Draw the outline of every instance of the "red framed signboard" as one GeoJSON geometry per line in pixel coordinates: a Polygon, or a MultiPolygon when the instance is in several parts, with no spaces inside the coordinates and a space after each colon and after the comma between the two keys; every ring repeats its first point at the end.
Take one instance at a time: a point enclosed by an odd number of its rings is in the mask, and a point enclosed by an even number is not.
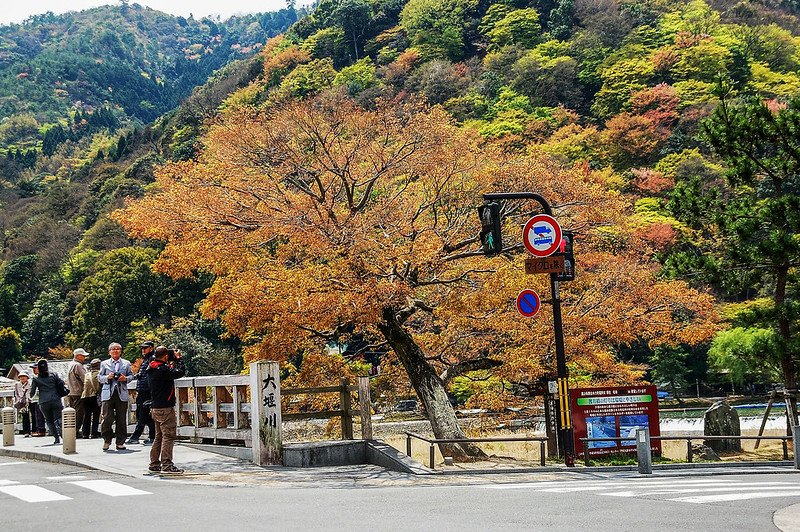
{"type": "MultiPolygon", "coordinates": [[[[580,438],[596,438],[625,437],[630,436],[630,440],[603,442],[587,442],[590,456],[600,456],[623,453],[636,453],[636,428],[648,428],[651,436],[660,436],[657,391],[656,386],[628,386],[574,389],[570,390],[570,397],[574,434],[574,446],[576,455],[584,455],[584,443],[580,438]]],[[[657,439],[651,439],[651,451],[657,454],[661,454],[661,442],[657,439]]]]}

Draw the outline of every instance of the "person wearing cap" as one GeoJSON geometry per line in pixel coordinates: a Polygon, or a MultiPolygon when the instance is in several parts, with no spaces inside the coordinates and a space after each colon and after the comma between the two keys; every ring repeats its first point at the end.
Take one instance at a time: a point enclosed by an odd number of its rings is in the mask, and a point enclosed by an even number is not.
{"type": "Polygon", "coordinates": [[[27,372],[21,372],[18,376],[18,380],[14,386],[14,406],[22,417],[22,433],[26,438],[31,436],[30,409],[31,404],[30,391],[30,377],[27,372]]]}
{"type": "MultiPolygon", "coordinates": [[[[36,437],[43,437],[46,435],[45,428],[45,420],[44,415],[39,407],[39,393],[37,389],[35,392],[30,392],[31,401],[29,410],[31,417],[32,431],[31,436],[36,437]]],[[[29,366],[35,378],[38,374],[38,365],[35,363],[29,366]]]]}
{"type": "Polygon", "coordinates": [[[155,425],[150,413],[151,397],[148,373],[150,363],[154,358],[154,342],[150,341],[146,341],[140,344],[142,356],[142,361],[138,372],[135,378],[137,380],[136,409],[137,423],[135,428],[127,443],[130,444],[139,444],[139,438],[147,426],[149,438],[144,441],[144,444],[152,443],[155,435],[155,425]]]}
{"type": "MultiPolygon", "coordinates": [[[[73,351],[73,360],[70,364],[68,370],[66,383],[69,391],[68,395],[65,399],[67,407],[71,407],[75,409],[76,419],[76,427],[82,427],[84,416],[84,406],[82,401],[82,397],[86,372],[84,364],[88,354],[83,348],[78,348],[73,351]]],[[[75,437],[80,438],[81,434],[78,431],[75,437]]]]}
{"type": "Polygon", "coordinates": [[[174,381],[184,376],[185,370],[180,352],[160,345],[155,350],[155,359],[149,364],[150,371],[149,375],[152,398],[152,406],[151,413],[156,425],[156,433],[150,452],[150,458],[149,471],[170,474],[179,474],[184,472],[173,464],[173,451],[176,435],[177,421],[175,409],[176,403],[174,381]]]}
{"type": "Polygon", "coordinates": [[[97,379],[100,368],[101,362],[100,358],[96,358],[91,361],[89,370],[86,372],[82,397],[84,413],[83,423],[81,429],[83,438],[99,438],[100,404],[100,398],[101,386],[97,379]]]}

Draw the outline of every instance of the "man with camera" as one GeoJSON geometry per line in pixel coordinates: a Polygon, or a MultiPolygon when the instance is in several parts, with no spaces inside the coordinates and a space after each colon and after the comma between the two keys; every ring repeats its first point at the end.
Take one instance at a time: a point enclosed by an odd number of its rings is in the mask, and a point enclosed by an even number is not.
{"type": "Polygon", "coordinates": [[[176,467],[173,462],[173,449],[176,436],[177,421],[175,409],[176,402],[174,380],[183,377],[185,372],[180,352],[160,345],[155,351],[155,359],[148,365],[148,375],[152,400],[150,414],[155,423],[156,431],[150,454],[149,471],[169,474],[180,474],[184,471],[176,467]]]}
{"type": "Polygon", "coordinates": [[[112,441],[115,436],[117,450],[126,450],[125,443],[127,432],[128,391],[127,386],[128,380],[133,377],[130,362],[121,358],[122,346],[115,342],[109,345],[110,358],[102,362],[98,376],[98,380],[102,387],[101,395],[103,419],[101,429],[101,435],[104,440],[103,450],[108,451],[112,441]],[[116,426],[112,431],[112,424],[116,426]]]}
{"type": "Polygon", "coordinates": [[[154,359],[154,341],[146,341],[140,344],[142,356],[142,360],[140,368],[135,378],[137,382],[136,408],[137,423],[133,433],[127,442],[129,444],[139,444],[139,437],[143,434],[145,427],[148,429],[148,439],[144,440],[144,444],[151,444],[154,438],[155,430],[154,423],[150,414],[151,402],[150,388],[148,375],[150,362],[154,359]]]}

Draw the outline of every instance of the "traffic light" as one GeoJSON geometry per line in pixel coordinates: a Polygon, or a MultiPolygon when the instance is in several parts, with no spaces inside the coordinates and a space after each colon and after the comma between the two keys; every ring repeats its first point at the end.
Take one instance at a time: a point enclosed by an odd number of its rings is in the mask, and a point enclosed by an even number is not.
{"type": "Polygon", "coordinates": [[[555,281],[571,281],[575,279],[575,260],[573,251],[574,239],[574,234],[570,231],[562,231],[562,241],[556,254],[564,257],[564,271],[555,275],[555,281]]]}
{"type": "Polygon", "coordinates": [[[478,207],[478,212],[481,222],[482,228],[480,234],[480,238],[483,251],[486,256],[493,256],[501,253],[502,249],[501,220],[500,205],[495,202],[491,202],[478,207]]]}

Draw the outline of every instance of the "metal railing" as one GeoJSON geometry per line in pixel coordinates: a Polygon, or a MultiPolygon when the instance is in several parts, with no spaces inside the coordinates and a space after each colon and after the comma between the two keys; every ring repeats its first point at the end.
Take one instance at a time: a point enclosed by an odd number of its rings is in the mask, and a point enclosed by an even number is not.
{"type": "Polygon", "coordinates": [[[498,442],[526,441],[538,441],[540,444],[540,465],[545,467],[546,461],[546,449],[545,445],[547,441],[547,437],[509,437],[475,438],[443,439],[428,438],[418,434],[410,432],[406,432],[406,451],[410,459],[412,454],[412,439],[418,439],[429,443],[429,465],[430,469],[435,469],[435,444],[467,443],[498,442]]]}
{"type": "MultiPolygon", "coordinates": [[[[687,440],[687,462],[691,464],[693,460],[692,443],[693,440],[712,440],[716,441],[729,440],[782,440],[783,460],[789,460],[788,447],[788,441],[794,438],[788,435],[780,436],[678,436],[655,436],[651,435],[649,439],[665,441],[670,440],[676,441],[687,440]]],[[[583,445],[584,463],[588,468],[591,464],[590,455],[589,453],[590,449],[587,443],[594,442],[612,442],[632,441],[633,437],[610,437],[606,438],[579,438],[583,445]]]]}

